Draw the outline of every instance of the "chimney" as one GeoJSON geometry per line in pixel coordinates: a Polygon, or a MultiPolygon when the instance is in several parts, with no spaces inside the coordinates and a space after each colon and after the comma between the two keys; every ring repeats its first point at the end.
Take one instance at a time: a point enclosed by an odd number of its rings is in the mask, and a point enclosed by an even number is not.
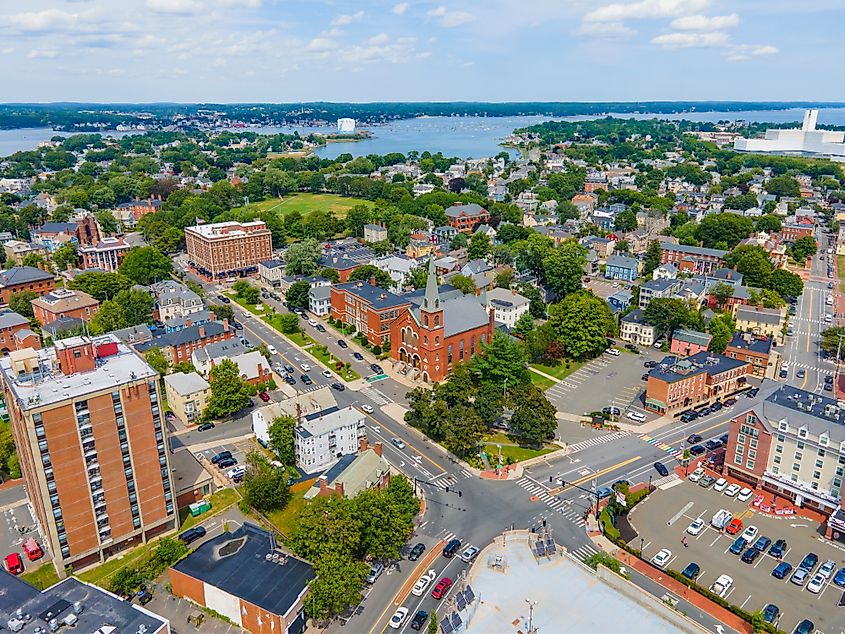
{"type": "Polygon", "coordinates": [[[359,454],[365,452],[369,447],[368,443],[368,439],[366,437],[363,437],[359,438],[359,454]]]}
{"type": "Polygon", "coordinates": [[[213,321],[215,320],[215,313],[212,311],[210,311],[210,320],[213,321]]]}
{"type": "Polygon", "coordinates": [[[225,332],[229,332],[229,323],[228,319],[224,319],[223,322],[224,333],[225,332]]]}
{"type": "Polygon", "coordinates": [[[373,447],[373,449],[377,456],[381,457],[382,455],[383,450],[383,446],[381,442],[376,442],[373,447]]]}
{"type": "Polygon", "coordinates": [[[193,324],[192,320],[191,319],[187,319],[186,322],[186,327],[190,328],[193,324]]]}
{"type": "Polygon", "coordinates": [[[200,325],[198,330],[200,339],[204,339],[205,337],[205,329],[203,325],[200,325]]]}
{"type": "Polygon", "coordinates": [[[375,276],[371,276],[369,281],[370,285],[375,286],[376,286],[376,281],[375,276]]]}
{"type": "Polygon", "coordinates": [[[329,494],[328,487],[328,478],[325,474],[318,477],[319,491],[319,495],[325,495],[329,494]]]}
{"type": "Polygon", "coordinates": [[[495,309],[491,307],[489,310],[489,322],[491,329],[495,331],[495,309]]]}
{"type": "Polygon", "coordinates": [[[335,493],[337,493],[342,499],[344,496],[344,486],[343,482],[336,482],[335,485],[335,493]]]}

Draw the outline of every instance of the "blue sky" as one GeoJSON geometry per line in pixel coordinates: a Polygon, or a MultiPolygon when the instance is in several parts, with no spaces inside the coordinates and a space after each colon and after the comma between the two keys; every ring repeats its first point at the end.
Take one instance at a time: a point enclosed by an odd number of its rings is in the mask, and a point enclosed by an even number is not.
{"type": "Polygon", "coordinates": [[[0,56],[3,79],[1,101],[197,102],[396,101],[469,101],[770,100],[845,100],[845,47],[840,36],[845,26],[845,0],[360,0],[352,3],[338,0],[30,0],[26,2],[0,1],[0,56]]]}

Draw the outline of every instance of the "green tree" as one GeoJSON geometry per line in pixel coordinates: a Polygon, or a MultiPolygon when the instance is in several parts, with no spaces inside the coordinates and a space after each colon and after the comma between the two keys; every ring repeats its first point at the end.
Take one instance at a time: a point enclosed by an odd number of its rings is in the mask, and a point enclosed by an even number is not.
{"type": "Polygon", "coordinates": [[[371,209],[367,205],[359,204],[348,210],[345,221],[348,228],[351,234],[356,237],[363,237],[364,233],[363,229],[365,225],[371,223],[372,215],[371,209]]]}
{"type": "Polygon", "coordinates": [[[306,239],[298,243],[292,244],[285,253],[286,273],[290,275],[312,275],[317,269],[317,263],[321,254],[321,250],[318,242],[314,239],[306,239]]]}
{"type": "Polygon", "coordinates": [[[97,313],[88,323],[88,328],[91,335],[98,335],[127,327],[126,319],[124,311],[121,305],[114,300],[107,300],[101,303],[97,313]]]}
{"type": "Polygon", "coordinates": [[[582,287],[582,279],[587,252],[585,248],[573,240],[565,242],[558,247],[549,251],[542,261],[545,279],[549,287],[561,297],[580,291],[582,287]]]}
{"type": "Polygon", "coordinates": [[[690,319],[690,310],[688,304],[681,299],[671,298],[657,298],[650,301],[648,306],[644,312],[644,320],[655,327],[659,335],[669,336],[676,328],[689,325],[690,319]]]}
{"type": "Polygon", "coordinates": [[[633,210],[627,209],[617,214],[614,224],[614,230],[627,233],[636,229],[638,225],[637,221],[636,214],[633,210]]]}
{"type": "Polygon", "coordinates": [[[709,293],[716,300],[717,304],[720,309],[724,308],[725,304],[733,295],[735,290],[733,285],[721,281],[716,283],[710,288],[709,293]]]}
{"type": "Polygon", "coordinates": [[[98,212],[94,215],[100,230],[103,234],[108,236],[113,235],[118,232],[118,227],[117,222],[114,216],[110,211],[105,210],[98,212]]]}
{"type": "Polygon", "coordinates": [[[714,248],[718,245],[727,245],[727,248],[731,248],[750,235],[753,229],[753,222],[750,218],[731,213],[705,215],[695,231],[695,237],[706,247],[714,248]]]}
{"type": "Polygon", "coordinates": [[[197,371],[196,367],[189,361],[182,361],[175,364],[172,369],[174,373],[186,373],[184,374],[196,373],[197,371]]]}
{"type": "Polygon", "coordinates": [[[759,289],[749,288],[749,304],[753,305],[762,304],[764,308],[780,308],[784,306],[786,302],[783,299],[777,292],[769,289],[759,289]]]}
{"type": "Polygon", "coordinates": [[[361,539],[360,527],[350,499],[334,496],[317,496],[300,512],[289,537],[288,544],[294,553],[312,562],[319,562],[332,555],[351,560],[357,553],[361,539]]]}
{"type": "Polygon", "coordinates": [[[782,228],[782,222],[779,216],[775,214],[767,214],[757,218],[755,222],[755,228],[757,231],[772,232],[779,232],[782,228]]]}
{"type": "Polygon", "coordinates": [[[803,236],[795,241],[789,248],[789,252],[791,256],[797,263],[802,265],[811,257],[815,255],[818,249],[816,241],[812,236],[803,236]]]}
{"type": "Polygon", "coordinates": [[[643,278],[650,278],[654,270],[660,266],[661,260],[661,250],[659,240],[651,240],[648,245],[645,256],[644,261],[643,278]]]}
{"type": "Polygon", "coordinates": [[[10,309],[28,319],[33,318],[34,314],[33,308],[31,302],[40,296],[37,292],[29,290],[23,290],[11,294],[8,303],[10,309]]]}
{"type": "Polygon", "coordinates": [[[209,311],[213,312],[216,320],[227,320],[230,322],[234,321],[234,310],[230,304],[213,304],[208,306],[209,311]]]}
{"type": "Polygon", "coordinates": [[[402,547],[413,531],[413,516],[409,517],[392,504],[385,490],[375,488],[363,490],[354,497],[353,502],[354,513],[359,523],[361,534],[359,549],[360,553],[377,560],[397,559],[402,547]]]}
{"type": "Polygon", "coordinates": [[[239,299],[248,305],[257,305],[260,301],[260,290],[245,280],[239,280],[234,283],[233,288],[238,299],[239,299]]]}
{"type": "Polygon", "coordinates": [[[510,422],[512,427],[518,432],[523,439],[536,446],[542,446],[544,441],[554,437],[557,428],[556,409],[548,400],[540,389],[532,385],[522,388],[512,396],[516,405],[510,422]]]}
{"type": "Polygon", "coordinates": [[[800,276],[783,269],[776,269],[770,276],[766,287],[778,293],[782,298],[793,297],[799,297],[803,291],[803,282],[800,276]]]}
{"type": "Polygon", "coordinates": [[[335,269],[327,267],[320,270],[318,274],[323,277],[329,280],[334,284],[340,283],[340,277],[339,272],[335,269]]]}
{"type": "Polygon", "coordinates": [[[768,252],[760,246],[744,245],[736,248],[725,256],[726,263],[737,268],[735,269],[745,277],[743,281],[746,286],[759,287],[767,287],[769,279],[774,268],[769,258],[768,252]]]}
{"type": "Polygon", "coordinates": [[[94,271],[90,271],[78,275],[68,284],[69,288],[85,292],[101,302],[108,299],[112,299],[121,291],[127,289],[132,286],[132,281],[123,275],[116,273],[94,271]]]}
{"type": "Polygon", "coordinates": [[[315,566],[316,577],[310,582],[310,593],[306,606],[306,610],[312,618],[323,619],[330,618],[342,613],[348,606],[357,604],[361,597],[361,589],[368,572],[368,566],[363,563],[335,553],[331,553],[317,562],[315,566]]]}
{"type": "Polygon", "coordinates": [[[513,332],[524,337],[534,328],[534,319],[529,311],[527,311],[515,321],[513,332]]]}
{"type": "Polygon", "coordinates": [[[474,400],[472,406],[485,426],[490,427],[492,423],[502,415],[504,404],[503,390],[496,385],[492,384],[484,384],[477,392],[474,400]]]}
{"type": "Polygon", "coordinates": [[[448,410],[445,423],[443,443],[448,450],[457,456],[462,457],[471,453],[478,445],[482,438],[486,428],[480,417],[471,407],[459,406],[448,410]]]}
{"type": "Polygon", "coordinates": [[[829,354],[835,355],[839,352],[839,360],[845,359],[845,326],[827,328],[821,332],[821,338],[820,347],[829,354]]]}
{"type": "Polygon", "coordinates": [[[467,253],[468,260],[480,259],[485,258],[490,252],[491,245],[489,237],[483,233],[475,233],[470,237],[467,253]]]}
{"type": "Polygon", "coordinates": [[[247,456],[246,460],[247,466],[244,481],[244,498],[250,506],[263,513],[281,510],[286,506],[290,498],[285,468],[277,468],[269,464],[262,454],[256,451],[251,451],[247,456]]]}
{"type": "Polygon", "coordinates": [[[518,288],[518,293],[529,300],[529,311],[535,319],[543,319],[546,315],[546,302],[539,288],[535,285],[526,283],[522,283],[518,288]]]}
{"type": "Polygon", "coordinates": [[[154,247],[148,246],[144,247],[135,247],[129,250],[118,269],[118,273],[126,277],[136,284],[149,285],[155,282],[169,279],[173,270],[173,263],[169,258],[154,247]]]}
{"type": "Polygon", "coordinates": [[[287,307],[291,310],[297,308],[304,309],[308,309],[309,305],[309,298],[310,284],[306,281],[297,281],[290,285],[285,296],[287,307]]]}
{"type": "Polygon", "coordinates": [[[280,331],[284,334],[294,334],[301,331],[301,328],[299,324],[299,317],[294,313],[286,313],[279,316],[280,331]]]}
{"type": "Polygon", "coordinates": [[[375,278],[376,285],[383,289],[389,289],[392,285],[392,279],[388,273],[373,265],[366,265],[356,268],[348,279],[351,281],[362,281],[369,283],[371,278],[375,278]]]}
{"type": "Polygon", "coordinates": [[[481,383],[513,388],[531,381],[527,368],[527,356],[524,347],[510,337],[500,332],[496,332],[491,342],[481,344],[480,354],[476,354],[471,361],[471,369],[478,376],[481,383]]]}
{"type": "Polygon", "coordinates": [[[469,239],[465,233],[457,233],[450,243],[451,250],[455,250],[468,247],[469,239]]]}
{"type": "Polygon", "coordinates": [[[733,336],[735,328],[735,324],[728,314],[721,314],[713,318],[708,325],[708,330],[712,337],[709,347],[710,351],[721,354],[730,342],[733,336]]]}
{"type": "Polygon", "coordinates": [[[144,353],[144,358],[162,378],[168,373],[169,367],[169,363],[163,352],[158,348],[153,348],[144,353]]]}
{"type": "Polygon", "coordinates": [[[549,323],[556,339],[562,343],[568,356],[579,359],[596,357],[607,348],[607,335],[614,330],[614,319],[606,302],[586,291],[580,291],[567,296],[564,300],[549,307],[549,323]]]}
{"type": "Polygon", "coordinates": [[[796,197],[800,196],[800,185],[796,179],[787,175],[771,177],[764,185],[765,190],[770,194],[780,197],[796,197]]]}
{"type": "Polygon", "coordinates": [[[295,433],[296,421],[293,417],[284,415],[276,418],[271,422],[268,430],[269,436],[269,446],[275,453],[282,464],[289,466],[294,466],[296,462],[295,443],[295,433]]]}
{"type": "Polygon", "coordinates": [[[514,282],[516,276],[512,268],[504,268],[501,272],[497,273],[494,279],[494,286],[497,288],[509,289],[514,282]]]}
{"type": "Polygon", "coordinates": [[[127,326],[131,326],[149,322],[152,318],[151,314],[154,301],[150,294],[142,290],[135,288],[131,288],[126,290],[121,291],[115,296],[114,301],[122,307],[124,315],[124,320],[127,326]]]}
{"type": "Polygon", "coordinates": [[[63,244],[54,251],[52,255],[53,260],[56,266],[60,271],[64,271],[70,268],[75,268],[79,265],[80,259],[76,244],[72,242],[68,242],[63,244]]]}
{"type": "Polygon", "coordinates": [[[472,278],[461,274],[456,274],[448,279],[448,283],[458,290],[462,291],[465,294],[475,294],[477,289],[475,283],[472,278]]]}
{"type": "Polygon", "coordinates": [[[251,402],[248,385],[241,377],[237,365],[229,359],[223,359],[209,371],[210,396],[207,403],[205,414],[206,418],[221,418],[234,413],[248,406],[251,402]]]}

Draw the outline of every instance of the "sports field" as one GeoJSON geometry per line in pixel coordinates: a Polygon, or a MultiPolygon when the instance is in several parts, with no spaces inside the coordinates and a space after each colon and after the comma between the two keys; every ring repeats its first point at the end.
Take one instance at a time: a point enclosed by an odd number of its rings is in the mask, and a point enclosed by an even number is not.
{"type": "Polygon", "coordinates": [[[252,211],[256,210],[260,212],[274,211],[282,215],[293,212],[295,210],[300,212],[303,217],[317,210],[334,213],[336,217],[341,218],[345,217],[348,210],[359,204],[372,206],[371,201],[345,197],[333,194],[298,193],[280,198],[271,199],[250,204],[232,211],[236,213],[247,210],[252,211]]]}

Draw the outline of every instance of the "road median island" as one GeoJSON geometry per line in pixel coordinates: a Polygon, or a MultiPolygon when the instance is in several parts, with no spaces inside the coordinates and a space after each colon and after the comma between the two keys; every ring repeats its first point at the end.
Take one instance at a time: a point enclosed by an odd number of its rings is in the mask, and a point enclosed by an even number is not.
{"type": "Polygon", "coordinates": [[[423,559],[418,562],[415,568],[409,576],[393,599],[392,603],[396,608],[402,605],[418,580],[422,573],[419,571],[424,571],[428,569],[435,560],[442,554],[442,550],[446,543],[446,540],[439,540],[435,546],[431,548],[423,559]]]}

